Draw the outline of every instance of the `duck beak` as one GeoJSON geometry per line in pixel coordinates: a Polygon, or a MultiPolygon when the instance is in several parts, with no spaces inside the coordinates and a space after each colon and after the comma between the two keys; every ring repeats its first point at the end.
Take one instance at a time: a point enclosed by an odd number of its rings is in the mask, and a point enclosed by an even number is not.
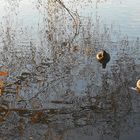
{"type": "Polygon", "coordinates": [[[137,91],[137,89],[133,87],[128,87],[131,89],[137,91]]]}

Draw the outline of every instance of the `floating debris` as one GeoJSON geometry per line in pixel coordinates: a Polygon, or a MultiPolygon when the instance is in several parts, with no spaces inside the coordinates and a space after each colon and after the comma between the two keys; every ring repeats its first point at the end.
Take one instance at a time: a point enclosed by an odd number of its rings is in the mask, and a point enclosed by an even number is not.
{"type": "Polygon", "coordinates": [[[0,71],[0,76],[8,76],[8,72],[0,71]]]}
{"type": "Polygon", "coordinates": [[[24,72],[20,75],[25,76],[30,76],[32,74],[28,72],[24,72]]]}
{"type": "Polygon", "coordinates": [[[6,117],[7,117],[9,113],[9,109],[7,108],[9,108],[7,104],[1,104],[0,107],[0,122],[4,121],[6,117]]]}
{"type": "Polygon", "coordinates": [[[5,86],[5,77],[8,76],[8,72],[2,71],[0,71],[0,96],[4,95],[3,94],[3,90],[5,86]]]}
{"type": "Polygon", "coordinates": [[[84,54],[88,56],[92,54],[93,52],[93,48],[89,47],[85,47],[87,48],[84,48],[84,54]]]}
{"type": "Polygon", "coordinates": [[[52,100],[51,103],[58,104],[72,104],[72,103],[62,100],[52,100]]]}
{"type": "Polygon", "coordinates": [[[40,120],[43,116],[44,115],[43,111],[39,111],[37,112],[31,116],[31,123],[37,123],[39,120],[40,122],[40,120]]]}
{"type": "Polygon", "coordinates": [[[0,96],[4,95],[3,94],[4,82],[5,81],[0,80],[0,96]]]}

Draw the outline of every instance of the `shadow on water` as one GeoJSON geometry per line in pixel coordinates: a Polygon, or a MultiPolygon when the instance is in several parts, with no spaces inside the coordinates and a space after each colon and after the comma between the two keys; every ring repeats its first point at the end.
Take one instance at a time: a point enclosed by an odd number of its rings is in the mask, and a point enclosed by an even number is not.
{"type": "Polygon", "coordinates": [[[140,46],[139,38],[133,41],[129,41],[127,35],[120,39],[116,37],[116,41],[112,41],[113,31],[106,26],[100,29],[100,19],[96,19],[95,24],[90,17],[83,17],[78,14],[78,11],[74,12],[69,8],[60,0],[49,0],[46,2],[42,0],[35,3],[36,9],[40,14],[40,19],[36,32],[36,26],[31,28],[34,32],[30,32],[30,27],[17,26],[14,21],[13,17],[17,17],[18,22],[18,13],[14,14],[22,1],[18,1],[13,9],[14,5],[10,3],[11,8],[10,15],[8,12],[1,24],[1,29],[0,38],[1,42],[0,59],[1,64],[0,71],[0,139],[4,140],[11,139],[56,140],[86,139],[90,139],[94,137],[97,139],[104,139],[104,136],[111,137],[111,139],[118,139],[123,135],[131,133],[136,127],[140,127],[139,120],[140,114],[139,105],[140,95],[129,87],[135,87],[136,82],[139,78],[140,72],[139,70],[140,66],[139,60],[140,46]],[[103,70],[102,65],[96,59],[96,54],[101,50],[106,50],[110,56],[110,60],[103,70]],[[12,13],[15,16],[11,17],[12,13]]]}

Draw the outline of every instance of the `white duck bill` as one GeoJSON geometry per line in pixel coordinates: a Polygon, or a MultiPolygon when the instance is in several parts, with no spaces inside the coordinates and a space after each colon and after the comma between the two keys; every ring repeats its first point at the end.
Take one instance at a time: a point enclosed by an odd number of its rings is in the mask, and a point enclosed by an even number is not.
{"type": "Polygon", "coordinates": [[[132,87],[128,87],[131,89],[136,91],[136,88],[132,87]]]}

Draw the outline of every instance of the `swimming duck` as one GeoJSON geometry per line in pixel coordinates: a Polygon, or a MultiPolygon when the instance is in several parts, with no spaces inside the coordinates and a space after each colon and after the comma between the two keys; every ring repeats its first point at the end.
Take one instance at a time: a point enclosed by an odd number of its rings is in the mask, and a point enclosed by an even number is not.
{"type": "Polygon", "coordinates": [[[102,64],[102,68],[106,68],[107,63],[110,61],[110,55],[104,50],[99,51],[96,55],[96,59],[102,64]]]}

